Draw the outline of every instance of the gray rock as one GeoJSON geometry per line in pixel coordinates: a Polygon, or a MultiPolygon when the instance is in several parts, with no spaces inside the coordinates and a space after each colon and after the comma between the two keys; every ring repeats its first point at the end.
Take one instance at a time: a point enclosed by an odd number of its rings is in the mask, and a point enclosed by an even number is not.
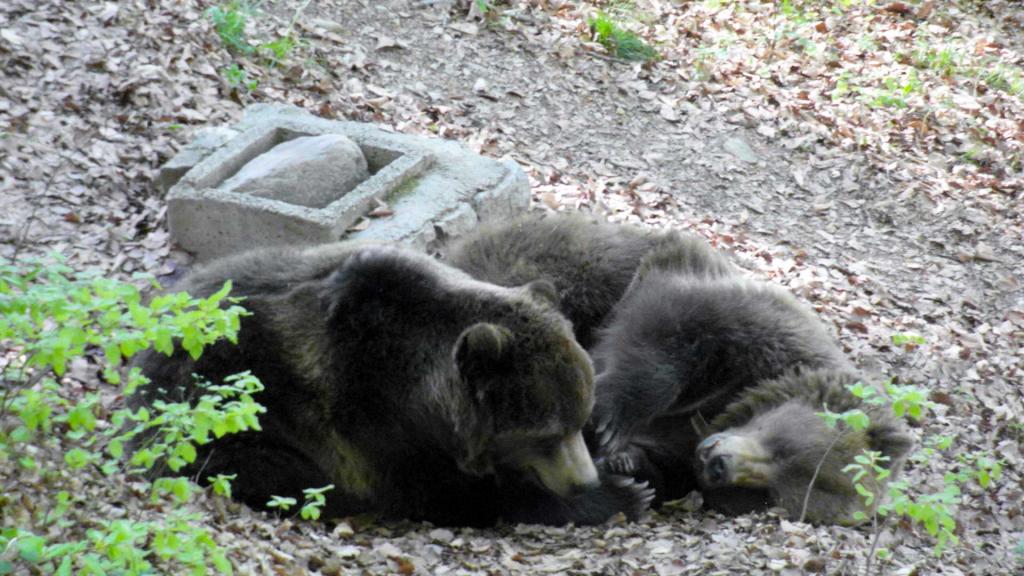
{"type": "Polygon", "coordinates": [[[758,156],[744,139],[740,137],[732,137],[723,142],[723,149],[739,159],[748,163],[755,163],[759,160],[758,156]]]}
{"type": "Polygon", "coordinates": [[[450,530],[442,528],[432,529],[428,534],[429,538],[434,542],[439,542],[445,544],[451,543],[455,537],[454,533],[450,530]]]}
{"type": "Polygon", "coordinates": [[[221,191],[252,195],[309,207],[322,208],[344,195],[369,178],[367,161],[360,148],[355,142],[341,134],[321,134],[323,135],[298,137],[277,145],[248,162],[233,176],[220,185],[221,191]]]}

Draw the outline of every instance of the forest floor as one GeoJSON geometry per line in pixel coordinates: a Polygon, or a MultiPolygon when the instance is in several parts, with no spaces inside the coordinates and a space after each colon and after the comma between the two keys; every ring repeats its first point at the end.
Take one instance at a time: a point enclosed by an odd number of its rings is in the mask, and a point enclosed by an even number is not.
{"type": "MultiPolygon", "coordinates": [[[[935,407],[916,428],[919,437],[954,436],[953,448],[905,470],[915,496],[942,491],[945,472],[970,470],[979,454],[1001,459],[1002,475],[987,490],[969,481],[956,512],[958,541],[934,557],[934,540],[920,524],[891,520],[879,528],[888,559],[874,561],[873,572],[888,574],[1024,574],[1024,286],[1024,5],[1011,1],[801,2],[644,0],[595,4],[566,1],[339,0],[266,2],[248,16],[242,39],[254,46],[289,36],[295,44],[230,52],[214,27],[210,3],[191,0],[92,1],[6,0],[0,14],[0,254],[61,252],[75,268],[99,268],[112,276],[174,272],[163,199],[150,182],[156,170],[201,127],[233,122],[251,102],[290,102],[325,117],[379,123],[397,131],[454,139],[487,156],[514,158],[530,175],[536,209],[604,213],[612,220],[693,231],[727,252],[752,276],[784,285],[817,310],[857,365],[878,377],[927,387],[935,407]],[[654,61],[626,61],[595,40],[589,21],[600,8],[623,28],[637,32],[660,56],[654,61]]],[[[699,509],[698,497],[639,522],[582,528],[510,526],[487,530],[441,529],[421,524],[282,520],[203,497],[194,505],[240,573],[605,574],[864,573],[873,532],[871,527],[809,526],[770,512],[730,518],[699,509]]]]}

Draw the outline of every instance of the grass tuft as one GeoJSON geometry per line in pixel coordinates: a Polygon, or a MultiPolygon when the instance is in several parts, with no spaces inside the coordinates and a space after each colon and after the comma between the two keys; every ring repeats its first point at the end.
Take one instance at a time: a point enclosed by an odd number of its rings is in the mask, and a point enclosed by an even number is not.
{"type": "Polygon", "coordinates": [[[605,12],[598,12],[598,14],[588,22],[594,35],[594,39],[605,47],[611,55],[627,60],[638,61],[652,61],[660,58],[660,54],[636,34],[623,28],[605,12]]]}

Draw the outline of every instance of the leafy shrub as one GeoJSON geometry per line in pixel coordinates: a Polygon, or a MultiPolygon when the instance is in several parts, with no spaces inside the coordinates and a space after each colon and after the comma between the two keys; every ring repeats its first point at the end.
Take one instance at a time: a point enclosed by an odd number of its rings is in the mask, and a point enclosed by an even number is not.
{"type": "Polygon", "coordinates": [[[256,14],[255,9],[247,3],[236,0],[209,8],[206,13],[218,36],[229,51],[236,55],[249,55],[257,52],[268,59],[273,64],[285,59],[297,44],[297,40],[292,36],[292,31],[297,20],[301,15],[301,10],[296,13],[286,32],[273,40],[255,44],[248,38],[246,29],[249,19],[256,14]]]}
{"type": "Polygon", "coordinates": [[[251,12],[247,6],[237,1],[233,1],[226,4],[212,7],[207,10],[207,15],[221,40],[230,51],[242,54],[252,53],[253,49],[246,37],[246,23],[251,12]]]}
{"type": "Polygon", "coordinates": [[[597,16],[590,19],[588,23],[594,35],[594,39],[606,48],[610,54],[628,60],[641,60],[646,61],[659,59],[659,53],[636,34],[623,28],[605,12],[598,12],[597,16]]]}
{"type": "MultiPolygon", "coordinates": [[[[963,454],[957,459],[958,465],[947,470],[943,476],[942,489],[931,493],[915,493],[906,479],[890,480],[891,471],[886,467],[888,458],[875,451],[865,451],[843,470],[852,475],[854,486],[870,513],[859,512],[854,515],[855,520],[871,520],[874,534],[865,572],[869,574],[872,558],[886,559],[889,555],[889,550],[877,548],[880,534],[886,520],[905,518],[912,523],[921,525],[936,541],[933,552],[938,557],[949,544],[957,544],[955,515],[962,498],[962,488],[973,480],[984,490],[1001,476],[1003,462],[984,453],[963,454]]],[[[894,385],[891,380],[885,382],[881,390],[859,382],[847,388],[866,404],[879,405],[888,404],[895,416],[920,421],[935,404],[928,400],[927,390],[919,387],[894,385]]],[[[862,430],[870,426],[870,418],[863,410],[855,409],[840,413],[830,412],[827,408],[820,415],[831,428],[841,423],[845,429],[862,430]]],[[[922,448],[909,456],[912,463],[925,464],[953,445],[953,437],[932,436],[925,439],[922,448]]],[[[923,344],[923,337],[900,335],[892,337],[895,344],[923,344]]]]}
{"type": "MultiPolygon", "coordinates": [[[[34,573],[73,574],[150,574],[158,568],[169,573],[231,573],[231,564],[201,522],[203,517],[184,508],[197,487],[187,478],[159,478],[149,483],[140,473],[156,466],[176,472],[196,459],[196,448],[218,436],[258,428],[258,414],[264,410],[252,397],[263,388],[253,376],[241,373],[220,384],[202,384],[202,395],[191,403],[154,402],[150,408],[116,408],[146,380],[137,368],[126,367],[125,361],[146,348],[170,355],[176,343],[197,359],[206,346],[224,337],[234,342],[244,310],[229,296],[230,284],[206,299],[194,299],[183,293],[159,296],[144,304],[138,287],[91,273],[76,273],[59,261],[0,265],[0,339],[3,387],[0,402],[0,576],[27,569],[34,573]],[[142,510],[127,514],[110,503],[148,494],[151,500],[133,499],[142,510]],[[80,371],[94,363],[101,366],[101,380],[80,371]],[[79,371],[74,379],[68,378],[69,366],[79,371]]],[[[217,477],[214,492],[230,495],[230,477],[217,477]]]]}

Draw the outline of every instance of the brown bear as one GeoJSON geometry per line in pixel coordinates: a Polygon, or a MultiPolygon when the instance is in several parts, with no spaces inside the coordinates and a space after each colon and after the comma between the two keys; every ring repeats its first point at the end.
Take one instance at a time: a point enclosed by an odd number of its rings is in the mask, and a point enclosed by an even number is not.
{"type": "Polygon", "coordinates": [[[578,341],[588,350],[594,343],[595,333],[629,286],[642,259],[660,246],[683,246],[693,252],[691,273],[715,276],[731,273],[731,268],[725,259],[717,258],[704,241],[672,232],[657,232],[636,227],[611,224],[580,216],[559,215],[554,217],[525,216],[504,224],[480,227],[468,236],[451,244],[445,251],[445,261],[481,280],[504,286],[517,286],[543,278],[553,283],[558,292],[562,311],[571,322],[578,341]]]}
{"type": "Polygon", "coordinates": [[[240,501],[263,507],[273,495],[302,498],[301,490],[333,484],[324,514],[337,516],[368,512],[453,525],[488,525],[500,520],[548,523],[600,523],[619,512],[635,518],[648,506],[652,493],[629,478],[606,475],[600,478],[580,434],[593,404],[592,365],[563,317],[554,308],[554,288],[542,280],[519,287],[502,287],[482,282],[422,254],[392,246],[345,242],[306,249],[264,249],[217,261],[189,276],[181,288],[197,296],[212,294],[228,280],[250,314],[242,319],[237,345],[222,340],[206,350],[196,362],[180,351],[170,356],[148,351],[139,362],[151,381],[138,396],[142,403],[164,398],[180,401],[195,395],[194,374],[213,382],[249,369],[266,387],[255,399],[268,409],[260,418],[262,430],[222,438],[203,448],[190,474],[237,474],[232,489],[240,501]]]}
{"type": "Polygon", "coordinates": [[[549,279],[565,297],[563,310],[573,322],[582,320],[595,342],[589,349],[598,373],[591,439],[603,468],[653,483],[659,502],[679,498],[694,488],[702,488],[708,505],[734,513],[778,504],[800,518],[806,492],[815,476],[805,518],[817,522],[846,522],[862,505],[849,476],[841,470],[863,449],[879,450],[897,470],[912,443],[903,426],[884,406],[864,405],[846,389],[858,376],[818,320],[784,289],[745,279],[703,241],[672,234],[646,233],[630,227],[590,223],[582,217],[530,217],[464,239],[450,251],[449,262],[489,281],[504,282],[508,270],[530,271],[513,276],[517,282],[549,279]],[[871,416],[871,426],[863,432],[846,431],[833,443],[836,434],[818,414],[827,405],[833,412],[859,407],[871,416]],[[571,294],[601,294],[572,304],[571,294]],[[592,288],[575,286],[576,281],[597,282],[592,288]],[[487,250],[473,248],[479,241],[487,250]]]}

